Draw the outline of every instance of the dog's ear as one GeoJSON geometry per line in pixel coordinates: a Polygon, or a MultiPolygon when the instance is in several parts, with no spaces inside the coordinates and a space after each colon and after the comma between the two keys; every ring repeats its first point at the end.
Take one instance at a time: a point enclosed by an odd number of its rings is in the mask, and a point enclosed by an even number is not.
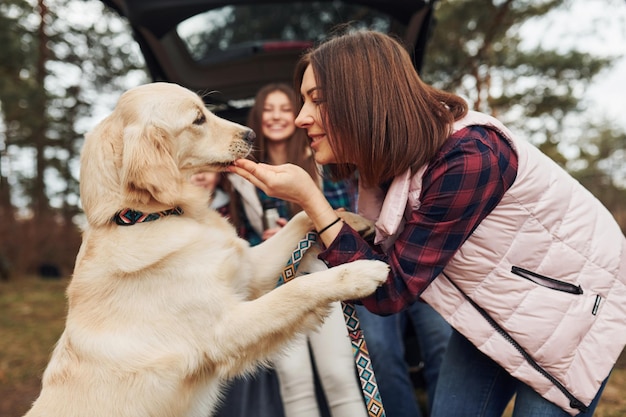
{"type": "Polygon", "coordinates": [[[124,139],[122,163],[122,183],[126,196],[129,200],[147,204],[153,199],[168,206],[176,205],[182,183],[182,179],[179,170],[168,145],[169,135],[165,130],[152,125],[147,126],[127,126],[124,130],[124,139]]]}
{"type": "Polygon", "coordinates": [[[114,113],[103,120],[90,131],[86,136],[81,154],[80,175],[80,190],[81,204],[90,224],[99,225],[109,222],[113,212],[120,209],[121,202],[119,165],[121,160],[123,124],[120,117],[114,113]]]}

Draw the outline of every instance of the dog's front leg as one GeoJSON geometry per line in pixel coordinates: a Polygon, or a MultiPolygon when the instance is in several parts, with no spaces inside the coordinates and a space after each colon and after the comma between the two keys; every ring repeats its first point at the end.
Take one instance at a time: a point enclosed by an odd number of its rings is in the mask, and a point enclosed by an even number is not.
{"type": "Polygon", "coordinates": [[[304,212],[300,212],[295,216],[277,233],[269,239],[256,246],[250,248],[250,252],[249,259],[253,266],[252,277],[249,284],[251,292],[251,298],[256,298],[274,288],[283,269],[289,260],[293,251],[297,248],[297,244],[306,236],[307,232],[312,230],[313,224],[304,212]]]}
{"type": "Polygon", "coordinates": [[[316,328],[327,314],[332,302],[351,299],[359,299],[372,293],[386,280],[389,270],[388,265],[380,261],[366,260],[360,260],[299,277],[254,300],[239,303],[230,308],[226,320],[218,324],[215,336],[222,347],[219,351],[220,357],[213,356],[214,360],[223,367],[223,371],[230,376],[239,374],[272,357],[298,336],[316,328]]]}

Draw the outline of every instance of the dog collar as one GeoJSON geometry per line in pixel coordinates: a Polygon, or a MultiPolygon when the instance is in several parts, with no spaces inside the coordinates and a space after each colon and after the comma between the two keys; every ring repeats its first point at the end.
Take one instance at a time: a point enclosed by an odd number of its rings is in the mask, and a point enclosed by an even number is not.
{"type": "Polygon", "coordinates": [[[127,208],[117,212],[112,219],[117,225],[124,226],[129,226],[138,223],[153,221],[169,215],[181,215],[185,212],[179,206],[174,208],[154,213],[145,213],[127,208]]]}

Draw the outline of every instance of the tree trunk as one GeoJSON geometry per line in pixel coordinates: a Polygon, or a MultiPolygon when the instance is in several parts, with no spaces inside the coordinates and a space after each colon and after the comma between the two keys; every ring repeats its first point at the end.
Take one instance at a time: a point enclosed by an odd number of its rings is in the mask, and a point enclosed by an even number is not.
{"type": "Polygon", "coordinates": [[[44,0],[38,0],[38,9],[40,16],[40,22],[38,30],[38,52],[35,77],[38,88],[32,103],[33,109],[33,114],[37,115],[38,121],[34,127],[33,131],[32,142],[35,149],[36,161],[36,173],[31,194],[33,202],[32,207],[35,219],[39,219],[45,216],[49,206],[45,190],[45,185],[44,176],[46,165],[45,155],[46,141],[46,130],[47,122],[46,107],[47,101],[46,96],[45,85],[46,71],[45,67],[48,59],[48,38],[46,34],[46,21],[48,13],[48,9],[44,0]]]}

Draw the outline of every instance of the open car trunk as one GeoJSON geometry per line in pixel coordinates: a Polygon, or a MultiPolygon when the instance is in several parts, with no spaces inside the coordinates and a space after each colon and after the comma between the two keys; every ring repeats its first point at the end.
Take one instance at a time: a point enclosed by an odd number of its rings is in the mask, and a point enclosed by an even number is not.
{"type": "Polygon", "coordinates": [[[277,0],[272,1],[246,0],[231,1],[215,0],[101,0],[128,20],[143,54],[152,79],[177,83],[203,95],[206,102],[217,115],[243,123],[257,89],[270,82],[292,82],[295,63],[304,51],[326,37],[336,25],[348,22],[357,27],[366,27],[394,34],[405,42],[414,59],[416,70],[420,70],[432,19],[434,0],[381,0],[305,1],[277,0]]]}

